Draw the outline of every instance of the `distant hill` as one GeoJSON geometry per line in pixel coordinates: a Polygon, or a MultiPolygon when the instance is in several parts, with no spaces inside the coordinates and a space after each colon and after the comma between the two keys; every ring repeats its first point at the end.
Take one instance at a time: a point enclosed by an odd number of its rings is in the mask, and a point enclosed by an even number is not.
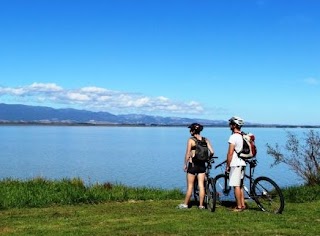
{"type": "MultiPolygon", "coordinates": [[[[228,122],[224,120],[213,120],[192,118],[170,117],[154,116],[139,114],[135,114],[115,115],[108,112],[95,112],[84,110],[73,109],[69,108],[65,109],[55,109],[50,107],[40,106],[32,106],[17,104],[8,104],[0,103],[0,124],[42,124],[51,125],[49,124],[58,125],[127,125],[150,126],[185,126],[195,122],[201,123],[206,126],[221,127],[228,127],[228,122]]],[[[262,124],[246,122],[246,127],[278,127],[282,128],[289,127],[316,128],[320,128],[320,126],[297,125],[262,124]]]]}
{"type": "Polygon", "coordinates": [[[57,123],[73,124],[76,123],[97,124],[132,125],[186,125],[196,121],[205,125],[220,126],[226,126],[228,122],[220,120],[192,119],[188,118],[172,117],[151,116],[149,115],[137,114],[115,115],[108,112],[94,112],[85,110],[69,109],[57,109],[41,106],[32,106],[16,104],[6,104],[0,103],[0,123],[45,123],[43,124],[57,123]]]}

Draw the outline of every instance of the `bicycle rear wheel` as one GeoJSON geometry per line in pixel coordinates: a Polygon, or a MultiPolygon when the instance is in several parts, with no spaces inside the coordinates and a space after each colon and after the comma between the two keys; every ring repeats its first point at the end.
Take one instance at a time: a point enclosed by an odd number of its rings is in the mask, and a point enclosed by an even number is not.
{"type": "Polygon", "coordinates": [[[252,190],[254,197],[254,199],[258,205],[261,209],[261,210],[272,213],[277,213],[281,214],[284,208],[284,198],[280,188],[273,180],[267,177],[262,176],[255,179],[253,183],[252,190]]]}
{"type": "Polygon", "coordinates": [[[212,212],[214,212],[216,207],[216,190],[213,178],[209,178],[207,181],[206,186],[206,201],[207,209],[211,211],[212,212]]]}
{"type": "Polygon", "coordinates": [[[216,176],[214,180],[214,184],[216,189],[216,200],[217,204],[225,206],[229,206],[233,205],[235,201],[234,188],[229,186],[229,178],[224,174],[220,174],[216,176]]]}

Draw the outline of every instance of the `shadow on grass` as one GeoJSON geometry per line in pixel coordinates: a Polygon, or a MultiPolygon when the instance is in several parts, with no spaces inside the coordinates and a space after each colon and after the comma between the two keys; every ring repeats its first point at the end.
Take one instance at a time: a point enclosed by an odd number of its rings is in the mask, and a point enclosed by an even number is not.
{"type": "MultiPolygon", "coordinates": [[[[235,201],[220,201],[222,202],[217,202],[216,207],[223,207],[228,209],[232,209],[236,207],[237,205],[235,201]]],[[[261,211],[261,209],[257,206],[252,206],[252,204],[248,205],[248,203],[246,203],[246,209],[257,211],[261,211]]],[[[188,207],[191,208],[196,207],[196,209],[199,205],[199,201],[193,200],[189,203],[188,207]]]]}

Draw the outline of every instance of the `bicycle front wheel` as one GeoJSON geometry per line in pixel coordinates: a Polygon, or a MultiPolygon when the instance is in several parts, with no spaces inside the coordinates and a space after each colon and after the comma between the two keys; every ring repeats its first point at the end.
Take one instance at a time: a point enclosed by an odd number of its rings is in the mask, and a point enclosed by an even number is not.
{"type": "Polygon", "coordinates": [[[209,178],[207,181],[206,186],[206,199],[207,209],[211,211],[212,212],[214,212],[216,207],[216,189],[215,187],[213,178],[209,178]]]}
{"type": "Polygon", "coordinates": [[[215,177],[214,182],[216,190],[216,202],[221,205],[228,206],[233,205],[235,201],[234,188],[229,186],[229,177],[224,174],[220,174],[215,177]]]}
{"type": "Polygon", "coordinates": [[[252,189],[254,197],[254,199],[260,208],[264,211],[272,213],[277,213],[281,214],[284,208],[284,198],[280,188],[273,180],[267,177],[262,176],[255,179],[253,183],[252,189]]]}

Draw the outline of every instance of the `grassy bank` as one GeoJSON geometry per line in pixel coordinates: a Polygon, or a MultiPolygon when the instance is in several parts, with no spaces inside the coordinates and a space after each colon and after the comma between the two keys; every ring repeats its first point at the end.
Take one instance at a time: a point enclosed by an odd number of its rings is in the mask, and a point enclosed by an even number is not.
{"type": "MultiPolygon", "coordinates": [[[[87,187],[80,178],[56,180],[49,180],[42,178],[36,178],[27,180],[6,179],[0,180],[0,209],[20,208],[41,207],[45,207],[57,205],[95,204],[117,201],[117,202],[147,200],[181,200],[185,196],[179,189],[167,190],[157,188],[141,187],[130,187],[119,184],[106,183],[100,184],[96,183],[87,187]]],[[[290,187],[283,190],[284,197],[286,202],[299,203],[315,201],[320,200],[320,186],[309,187],[305,186],[298,186],[296,187],[290,187]]]]}
{"type": "Polygon", "coordinates": [[[194,206],[186,210],[179,210],[175,208],[182,200],[184,196],[179,190],[166,190],[147,188],[133,188],[120,185],[113,185],[109,183],[84,186],[81,180],[77,179],[68,180],[50,181],[39,178],[31,180],[23,181],[6,179],[0,182],[0,201],[2,205],[0,212],[0,235],[236,235],[317,235],[320,230],[320,186],[312,188],[306,187],[292,187],[284,190],[286,202],[284,213],[278,215],[261,212],[253,203],[245,212],[233,212],[227,207],[218,207],[214,213],[204,210],[199,210],[194,206]]]}
{"type": "Polygon", "coordinates": [[[131,200],[157,200],[180,199],[184,196],[181,191],[176,189],[172,190],[166,190],[154,188],[142,187],[130,187],[119,184],[113,184],[109,183],[97,184],[86,186],[80,178],[56,180],[49,180],[42,178],[35,178],[28,180],[24,180],[5,179],[0,182],[0,209],[2,209],[36,207],[45,207],[55,205],[95,204],[113,201],[121,202],[131,200]]]}

